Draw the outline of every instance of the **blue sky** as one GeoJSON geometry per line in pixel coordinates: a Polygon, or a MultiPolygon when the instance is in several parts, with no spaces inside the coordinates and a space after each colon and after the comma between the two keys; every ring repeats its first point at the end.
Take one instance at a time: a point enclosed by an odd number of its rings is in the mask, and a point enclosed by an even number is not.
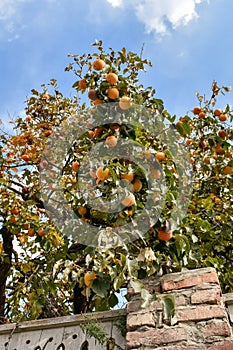
{"type": "MultiPolygon", "coordinates": [[[[32,88],[39,89],[41,84],[46,83],[52,78],[56,78],[61,91],[68,97],[73,93],[71,86],[75,78],[71,72],[64,72],[64,68],[71,62],[67,55],[88,52],[92,49],[90,45],[97,39],[102,39],[106,48],[111,47],[117,50],[125,46],[129,50],[139,52],[144,42],[144,57],[151,59],[154,68],[149,68],[147,73],[142,76],[142,83],[146,86],[151,85],[157,90],[157,97],[163,99],[166,107],[171,114],[183,115],[197,103],[195,92],[205,93],[209,96],[211,83],[214,79],[221,85],[233,85],[233,47],[232,22],[233,0],[69,0],[0,0],[0,82],[1,86],[0,103],[0,119],[9,120],[9,116],[17,117],[23,111],[25,98],[29,95],[32,88]]],[[[232,92],[219,102],[232,104],[232,92]]]]}

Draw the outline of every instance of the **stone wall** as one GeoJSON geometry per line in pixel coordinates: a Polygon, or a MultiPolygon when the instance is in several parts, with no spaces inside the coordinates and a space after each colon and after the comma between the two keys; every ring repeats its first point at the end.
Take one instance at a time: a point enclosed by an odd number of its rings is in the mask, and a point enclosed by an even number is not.
{"type": "Polygon", "coordinates": [[[166,350],[233,350],[233,343],[232,330],[230,324],[227,309],[233,308],[232,294],[223,298],[217,275],[215,269],[211,268],[203,268],[195,270],[186,270],[179,273],[174,273],[166,275],[158,279],[145,281],[146,288],[152,293],[157,293],[158,299],[152,302],[148,308],[140,309],[141,302],[139,294],[135,294],[133,290],[129,290],[130,298],[127,308],[127,328],[128,330],[126,340],[127,344],[126,348],[135,350],[140,349],[147,350],[151,349],[166,350]],[[163,305],[159,298],[168,295],[174,296],[175,304],[175,317],[171,326],[169,319],[165,319],[165,315],[163,305]],[[226,302],[227,310],[224,302],[226,302]]]}

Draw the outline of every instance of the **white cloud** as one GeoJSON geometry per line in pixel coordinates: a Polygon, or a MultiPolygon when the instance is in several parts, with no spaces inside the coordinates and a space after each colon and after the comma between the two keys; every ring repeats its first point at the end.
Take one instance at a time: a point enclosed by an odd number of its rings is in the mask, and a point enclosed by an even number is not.
{"type": "Polygon", "coordinates": [[[19,5],[25,2],[32,1],[30,0],[1,0],[0,3],[0,21],[6,21],[11,19],[15,16],[17,15],[18,5],[19,5]]]}
{"type": "Polygon", "coordinates": [[[24,25],[22,22],[22,15],[21,6],[32,1],[33,0],[0,0],[0,39],[8,39],[6,40],[11,41],[15,40],[19,38],[19,31],[24,25]]]}
{"type": "Polygon", "coordinates": [[[107,0],[108,4],[109,3],[114,7],[122,7],[123,5],[123,0],[107,0]]]}
{"type": "MultiPolygon", "coordinates": [[[[12,41],[19,38],[19,32],[28,25],[25,22],[25,16],[24,12],[32,3],[36,3],[38,0],[0,0],[0,39],[7,39],[8,41],[12,41]]],[[[59,0],[40,0],[41,2],[48,3],[52,3],[59,0]]]]}
{"type": "Polygon", "coordinates": [[[196,5],[202,2],[209,2],[209,0],[106,0],[114,7],[126,7],[130,5],[130,9],[134,11],[136,15],[140,22],[144,23],[147,34],[154,31],[159,34],[162,35],[166,34],[169,30],[170,26],[171,27],[176,30],[178,27],[187,25],[190,21],[198,17],[196,5]]]}

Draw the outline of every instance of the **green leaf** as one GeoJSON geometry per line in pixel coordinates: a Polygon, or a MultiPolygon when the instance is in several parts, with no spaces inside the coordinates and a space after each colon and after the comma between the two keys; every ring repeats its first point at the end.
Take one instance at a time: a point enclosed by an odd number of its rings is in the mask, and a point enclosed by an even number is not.
{"type": "Polygon", "coordinates": [[[77,88],[79,85],[78,86],[79,82],[80,81],[75,81],[77,82],[73,83],[72,88],[77,88]]]}
{"type": "Polygon", "coordinates": [[[116,295],[117,294],[112,293],[109,299],[109,306],[113,308],[114,306],[118,304],[118,299],[116,295]]]}
{"type": "Polygon", "coordinates": [[[122,273],[120,274],[114,279],[113,286],[115,291],[116,291],[121,287],[125,280],[125,277],[122,273]]]}
{"type": "Polygon", "coordinates": [[[107,282],[103,279],[95,279],[92,284],[91,288],[94,292],[95,293],[99,296],[103,298],[105,298],[107,297],[110,286],[108,282],[107,282]]]}
{"type": "Polygon", "coordinates": [[[166,296],[162,296],[161,299],[160,299],[163,305],[164,316],[164,320],[165,320],[171,325],[173,325],[177,323],[177,318],[175,314],[175,300],[173,296],[171,295],[164,295],[166,296]]]}

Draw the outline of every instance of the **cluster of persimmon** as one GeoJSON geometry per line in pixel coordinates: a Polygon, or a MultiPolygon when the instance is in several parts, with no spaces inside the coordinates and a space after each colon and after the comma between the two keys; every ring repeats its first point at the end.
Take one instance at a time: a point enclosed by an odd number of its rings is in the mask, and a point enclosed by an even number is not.
{"type": "MultiPolygon", "coordinates": [[[[28,222],[20,224],[19,222],[20,229],[20,230],[16,235],[17,239],[22,243],[26,242],[28,239],[28,237],[33,237],[31,236],[37,235],[41,237],[45,237],[45,232],[43,227],[36,228],[33,224],[32,216],[28,215],[28,222]]],[[[10,223],[14,224],[18,223],[18,221],[21,221],[21,216],[23,215],[20,209],[21,204],[17,203],[18,204],[13,204],[9,214],[11,214],[10,223]]],[[[37,212],[38,215],[45,212],[45,210],[38,207],[37,212]]],[[[34,216],[35,218],[35,213],[34,216]]]]}
{"type": "MultiPolygon", "coordinates": [[[[119,108],[123,110],[128,110],[131,105],[131,100],[127,93],[127,88],[121,88],[119,84],[119,77],[117,73],[118,72],[110,71],[108,72],[104,72],[102,81],[99,87],[95,86],[91,86],[90,89],[86,78],[81,79],[78,83],[79,88],[83,93],[88,88],[88,97],[93,105],[99,105],[105,102],[119,102],[119,108]]],[[[92,66],[95,71],[102,71],[105,66],[105,62],[101,58],[97,58],[92,62],[92,66]]]]}
{"type": "MultiPolygon", "coordinates": [[[[143,180],[137,175],[135,175],[134,171],[129,169],[128,171],[120,171],[120,173],[114,175],[120,179],[118,180],[127,181],[131,186],[131,192],[129,193],[122,199],[121,204],[123,208],[118,214],[119,218],[126,219],[134,216],[137,203],[137,195],[143,188],[143,180]]],[[[109,180],[111,183],[111,176],[113,169],[110,170],[109,166],[100,166],[96,169],[90,169],[89,174],[94,181],[97,186],[101,183],[103,183],[109,180]]],[[[145,153],[145,157],[149,160],[151,160],[153,165],[154,163],[153,159],[160,163],[164,163],[167,157],[165,151],[152,152],[148,149],[145,153]]],[[[82,221],[91,220],[90,210],[84,203],[77,208],[77,212],[79,216],[82,221]]],[[[76,178],[80,167],[80,163],[77,159],[71,163],[72,172],[72,176],[71,181],[72,185],[76,186],[76,178]]],[[[105,142],[106,146],[111,148],[116,147],[118,140],[117,132],[115,135],[111,134],[105,138],[105,142]]],[[[158,239],[165,241],[172,239],[172,232],[167,232],[161,229],[158,233],[158,239]]],[[[150,177],[153,179],[158,179],[162,176],[159,168],[150,167],[150,177]]],[[[103,128],[99,127],[94,130],[89,130],[89,134],[91,138],[98,138],[103,130],[103,128]]],[[[114,125],[110,125],[110,130],[119,132],[119,126],[114,125]]],[[[159,197],[155,196],[154,202],[158,202],[158,198],[159,197]]],[[[92,186],[89,182],[89,186],[92,186]]]]}
{"type": "MultiPolygon", "coordinates": [[[[90,169],[90,177],[94,179],[97,186],[100,182],[103,182],[109,179],[110,179],[111,175],[110,169],[107,167],[100,166],[95,170],[90,169]]],[[[143,186],[143,184],[141,180],[137,177],[135,177],[133,172],[129,171],[128,173],[121,173],[120,175],[120,179],[126,181],[127,181],[132,184],[132,186],[133,192],[140,192],[143,186]]],[[[128,216],[132,216],[133,215],[131,207],[135,205],[136,205],[136,199],[134,194],[132,193],[126,195],[124,198],[121,203],[125,209],[128,216]]],[[[80,217],[84,220],[86,214],[87,216],[88,212],[87,208],[83,205],[80,205],[77,210],[80,217]]],[[[119,214],[120,217],[125,217],[122,213],[121,211],[119,214]]],[[[73,164],[76,162],[72,163],[73,164]]]]}
{"type": "MultiPolygon", "coordinates": [[[[199,106],[195,106],[192,111],[194,115],[199,115],[197,116],[201,119],[205,119],[207,115],[207,111],[201,107],[199,106]]],[[[220,122],[224,122],[227,121],[228,118],[226,113],[225,113],[220,109],[215,109],[213,113],[214,116],[218,118],[220,122]]]]}
{"type": "Polygon", "coordinates": [[[37,124],[36,131],[31,124],[32,119],[31,116],[27,116],[25,120],[26,120],[24,127],[25,131],[18,135],[14,135],[10,137],[7,143],[7,148],[2,150],[6,155],[6,160],[8,164],[14,163],[18,160],[27,163],[27,164],[38,163],[42,152],[44,148],[44,139],[52,135],[52,125],[45,122],[37,124]]]}
{"type": "MultiPolygon", "coordinates": [[[[106,64],[104,60],[100,58],[96,58],[92,63],[92,69],[98,73],[98,75],[94,81],[89,79],[90,75],[88,74],[78,81],[78,89],[83,92],[87,92],[88,97],[92,105],[95,106],[105,103],[113,102],[118,103],[119,111],[122,112],[126,111],[131,107],[132,102],[127,85],[127,80],[114,69],[106,64]]],[[[126,195],[121,203],[124,208],[125,209],[119,212],[119,217],[124,219],[127,217],[133,217],[135,210],[135,206],[137,205],[136,196],[143,188],[143,183],[141,179],[132,172],[120,174],[120,179],[128,181],[132,186],[132,193],[126,195]]],[[[90,170],[90,175],[95,181],[96,185],[107,180],[111,177],[111,172],[109,168],[100,166],[97,170],[90,170]]],[[[118,142],[117,136],[113,135],[106,136],[105,142],[107,147],[112,148],[116,146],[118,142]]],[[[78,213],[82,220],[89,217],[89,210],[82,204],[78,209],[78,213]]],[[[91,138],[98,138],[102,131],[102,127],[98,127],[93,130],[89,130],[89,134],[91,138]]],[[[150,175],[152,179],[159,179],[161,176],[160,170],[156,168],[150,168],[150,175]]],[[[158,151],[155,156],[155,159],[159,162],[164,162],[166,159],[166,154],[162,151],[158,151]]],[[[162,233],[162,229],[158,236],[159,240],[168,240],[172,238],[171,231],[167,236],[167,232],[162,233]]],[[[79,165],[73,161],[72,166],[73,171],[77,173],[79,165]]],[[[152,155],[149,150],[148,152],[148,160],[152,155]]],[[[75,177],[70,181],[75,185],[75,177]]]]}
{"type": "Polygon", "coordinates": [[[193,108],[192,112],[198,119],[202,120],[199,131],[203,133],[202,137],[198,137],[198,143],[196,140],[196,136],[195,136],[198,132],[196,123],[194,129],[194,124],[191,118],[185,117],[181,117],[179,121],[176,124],[178,129],[187,123],[190,130],[190,134],[185,137],[185,143],[190,149],[190,159],[193,164],[195,163],[195,158],[197,154],[201,153],[204,164],[209,165],[214,165],[219,160],[219,156],[226,160],[221,163],[221,169],[216,166],[213,167],[213,171],[225,175],[231,175],[233,171],[233,162],[232,160],[233,156],[233,152],[231,142],[233,139],[233,132],[229,132],[229,128],[226,128],[225,124],[228,119],[228,115],[219,108],[215,109],[210,113],[207,108],[203,108],[199,106],[193,108]],[[214,135],[212,131],[211,137],[207,136],[208,132],[208,127],[209,123],[208,119],[209,117],[214,119],[209,122],[215,126],[216,134],[214,135]]]}

